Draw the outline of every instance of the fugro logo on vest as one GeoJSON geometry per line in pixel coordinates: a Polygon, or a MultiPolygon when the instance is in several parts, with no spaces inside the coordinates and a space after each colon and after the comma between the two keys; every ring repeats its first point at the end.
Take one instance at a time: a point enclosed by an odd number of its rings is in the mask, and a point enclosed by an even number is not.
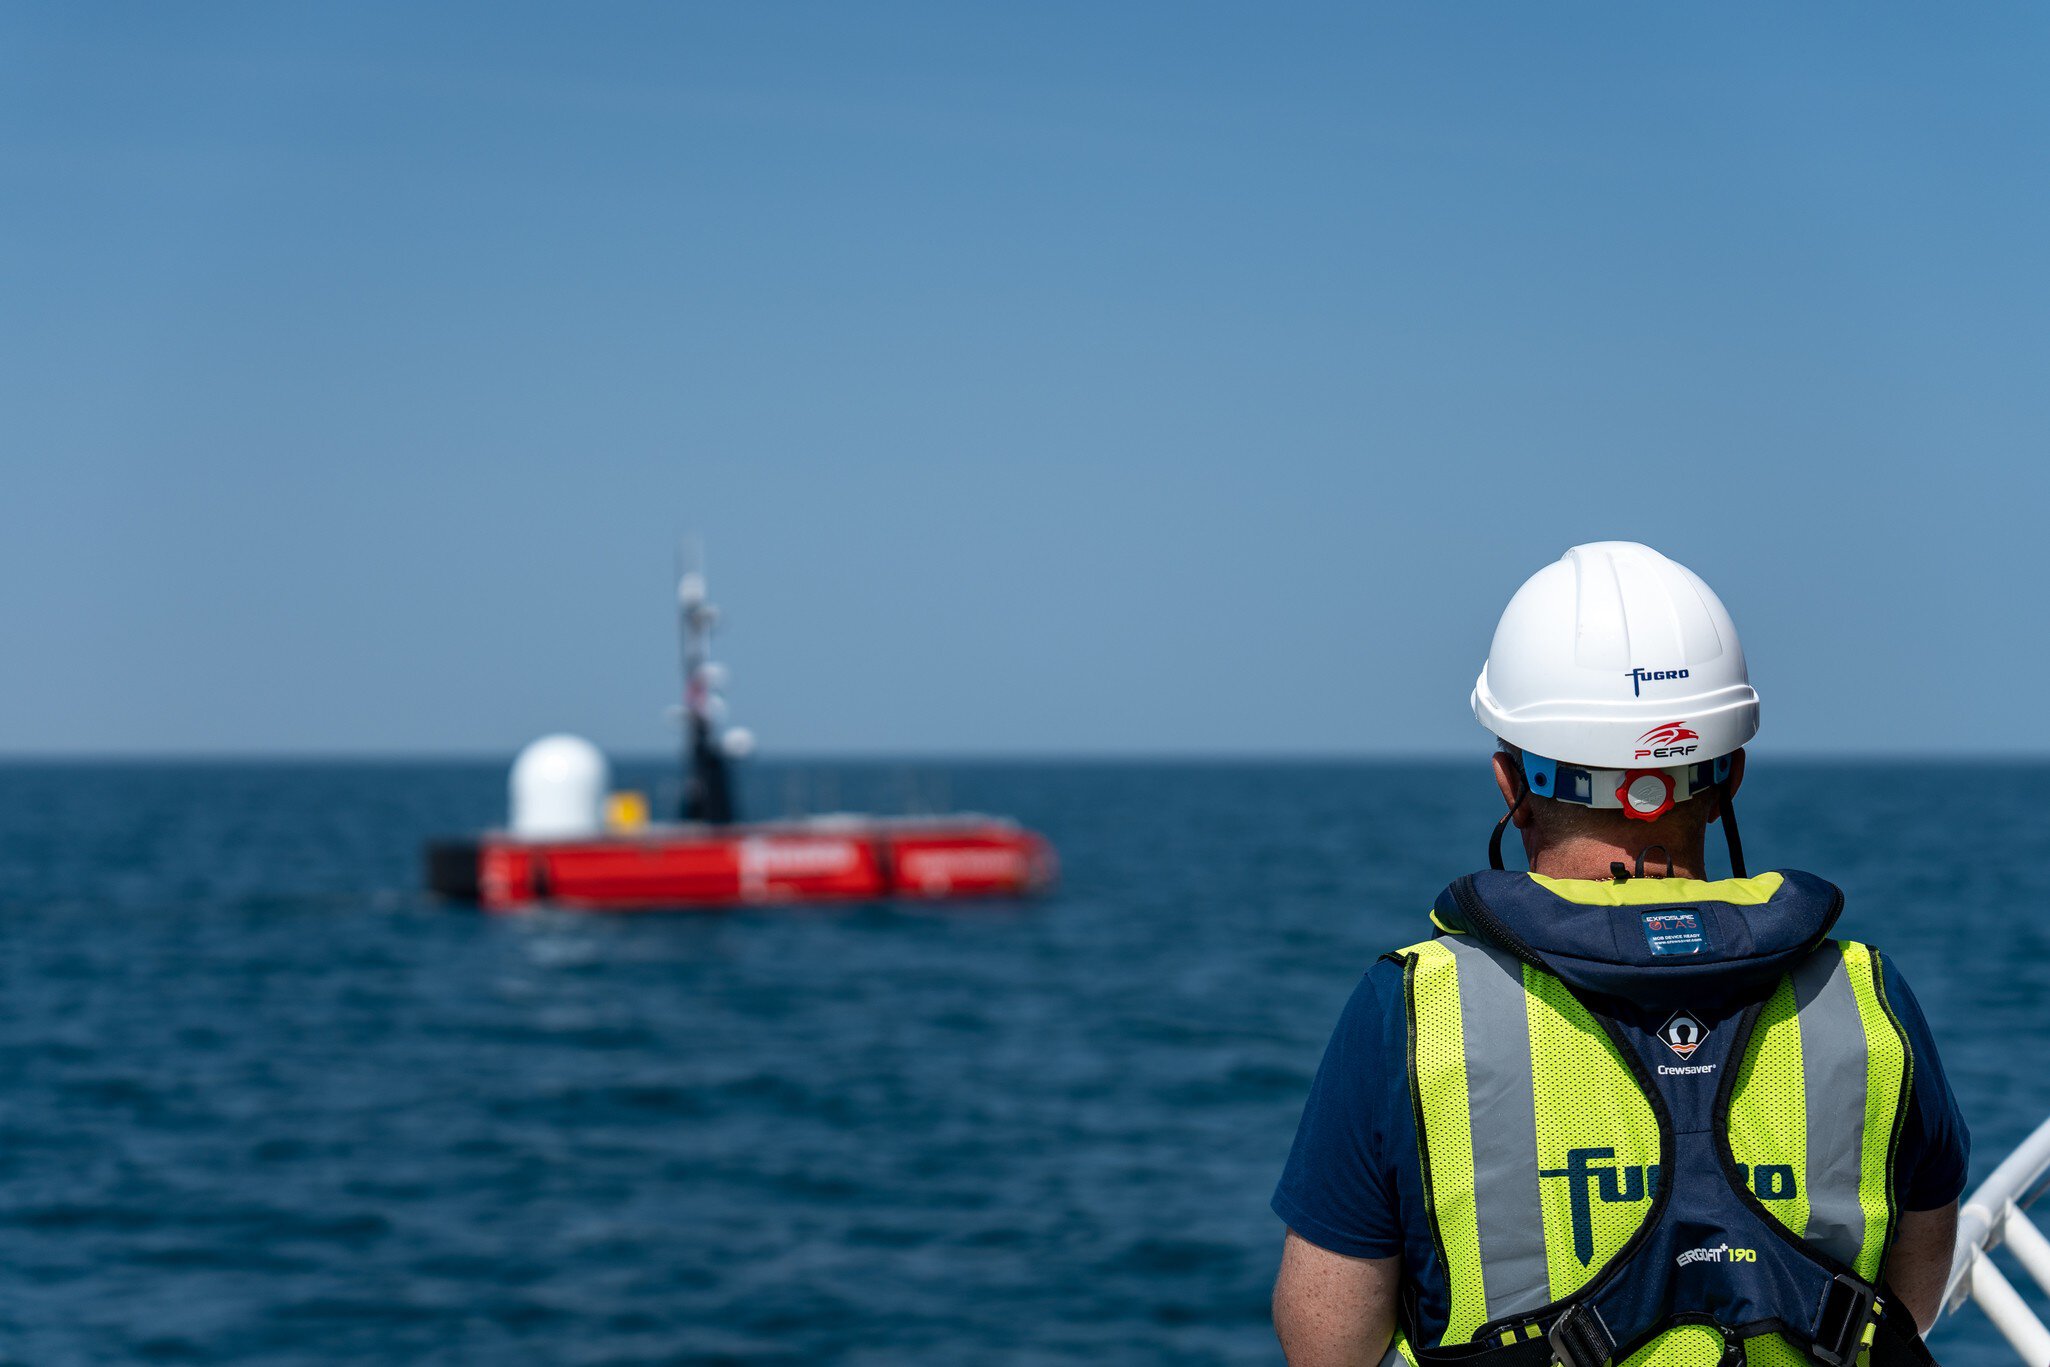
{"type": "MultiPolygon", "coordinates": [[[[1598,1199],[1605,1204],[1634,1203],[1657,1195],[1661,1165],[1616,1165],[1614,1147],[1568,1149],[1565,1167],[1539,1171],[1540,1179],[1563,1178],[1567,1181],[1575,1257],[1585,1266],[1594,1261],[1593,1202],[1598,1199]]],[[[1754,1169],[1742,1163],[1736,1165],[1740,1180],[1762,1201],[1790,1200],[1798,1191],[1794,1168],[1784,1164],[1760,1164],[1754,1169]]]]}

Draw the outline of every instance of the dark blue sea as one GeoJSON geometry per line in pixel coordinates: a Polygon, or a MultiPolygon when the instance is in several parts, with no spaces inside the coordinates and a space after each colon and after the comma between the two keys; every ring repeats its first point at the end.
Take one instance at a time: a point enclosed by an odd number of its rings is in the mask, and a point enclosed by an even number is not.
{"type": "MultiPolygon", "coordinates": [[[[1014,815],[1052,835],[1065,865],[1061,891],[1036,904],[497,917],[431,902],[417,890],[420,841],[502,820],[505,770],[498,764],[8,765],[0,779],[0,1359],[39,1367],[79,1364],[1276,1363],[1266,1305],[1282,1231],[1266,1205],[1325,1037],[1356,977],[1378,952],[1427,934],[1422,911],[1445,881],[1480,864],[1496,798],[1480,761],[1469,764],[889,764],[761,768],[749,780],[754,805],[932,801],[1014,815]]],[[[1740,804],[1753,865],[1811,868],[1847,888],[1846,930],[1888,949],[1919,991],[1978,1141],[1978,1176],[2050,1110],[2050,829],[2043,768],[1782,764],[1760,758],[1740,804]]],[[[2013,1361],[1970,1313],[1933,1340],[1946,1363],[2013,1361]]]]}

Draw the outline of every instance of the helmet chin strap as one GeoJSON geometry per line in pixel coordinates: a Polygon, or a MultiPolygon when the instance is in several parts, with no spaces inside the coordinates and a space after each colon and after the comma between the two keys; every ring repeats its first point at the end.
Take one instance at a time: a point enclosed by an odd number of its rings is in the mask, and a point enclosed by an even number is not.
{"type": "Polygon", "coordinates": [[[1519,757],[1514,767],[1517,779],[1517,795],[1516,800],[1495,826],[1489,841],[1489,869],[1499,871],[1505,869],[1502,852],[1502,847],[1504,835],[1516,812],[1523,804],[1529,792],[1519,757]]]}
{"type": "Polygon", "coordinates": [[[1494,828],[1489,841],[1489,867],[1493,870],[1505,870],[1502,852],[1502,845],[1505,832],[1513,816],[1514,808],[1503,815],[1494,828]]]}
{"type": "Polygon", "coordinates": [[[1742,844],[1728,783],[1724,783],[1719,793],[1722,823],[1724,827],[1732,876],[1738,878],[1748,877],[1742,850],[1742,844]]]}

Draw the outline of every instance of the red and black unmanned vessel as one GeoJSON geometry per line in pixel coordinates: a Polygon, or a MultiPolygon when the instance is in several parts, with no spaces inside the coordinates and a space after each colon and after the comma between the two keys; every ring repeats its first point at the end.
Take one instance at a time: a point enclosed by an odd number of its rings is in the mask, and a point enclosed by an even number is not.
{"type": "Polygon", "coordinates": [[[650,823],[639,793],[609,793],[609,766],[593,745],[572,736],[550,736],[528,746],[513,767],[510,826],[468,838],[430,841],[425,854],[429,891],[499,912],[539,906],[608,911],[714,908],[757,904],[1028,897],[1051,888],[1058,871],[1053,847],[1042,836],[1004,818],[975,814],[888,817],[838,813],[782,821],[738,822],[730,765],[752,749],[752,737],[738,729],[719,732],[721,670],[708,653],[717,611],[706,598],[703,575],[692,570],[680,582],[687,726],[686,783],[677,821],[650,823]]]}
{"type": "Polygon", "coordinates": [[[434,841],[428,852],[430,890],[497,911],[537,905],[598,910],[705,908],[771,903],[1020,897],[1044,891],[1053,883],[1057,861],[1044,838],[1007,820],[964,814],[953,818],[830,816],[786,823],[760,823],[717,829],[684,824],[651,826],[642,832],[568,840],[532,840],[495,830],[472,840],[434,841]]]}

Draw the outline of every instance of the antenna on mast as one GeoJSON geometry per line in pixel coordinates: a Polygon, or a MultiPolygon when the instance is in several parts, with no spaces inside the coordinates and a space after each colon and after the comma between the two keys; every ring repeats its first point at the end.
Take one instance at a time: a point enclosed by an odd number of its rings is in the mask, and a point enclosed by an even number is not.
{"type": "Polygon", "coordinates": [[[728,763],[729,749],[739,751],[752,740],[739,731],[723,737],[717,728],[726,708],[720,693],[725,681],[725,670],[710,658],[711,640],[720,613],[708,598],[702,545],[693,535],[679,547],[677,589],[681,643],[686,737],[684,758],[685,782],[680,816],[684,821],[726,825],[737,819],[728,763]]]}

